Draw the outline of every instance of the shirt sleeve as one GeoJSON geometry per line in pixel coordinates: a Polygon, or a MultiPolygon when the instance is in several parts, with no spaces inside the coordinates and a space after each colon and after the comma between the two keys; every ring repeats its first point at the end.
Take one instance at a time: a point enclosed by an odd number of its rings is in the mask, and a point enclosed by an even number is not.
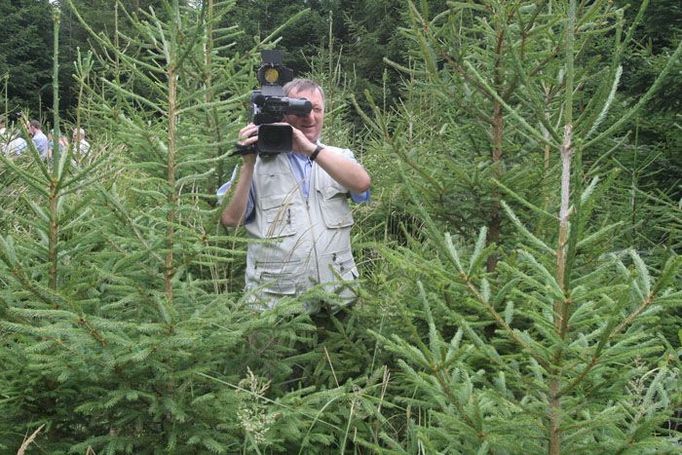
{"type": "Polygon", "coordinates": [[[366,191],[361,193],[356,193],[350,192],[351,199],[356,203],[364,203],[369,202],[371,194],[370,193],[370,189],[366,191]]]}
{"type": "MultiPolygon", "coordinates": [[[[252,222],[255,216],[254,208],[255,206],[255,190],[253,185],[251,185],[247,202],[247,206],[244,214],[245,222],[246,223],[252,222]]],[[[223,199],[225,195],[229,190],[232,186],[236,178],[238,173],[239,165],[236,165],[232,173],[230,180],[226,182],[218,189],[216,193],[218,204],[222,204],[223,199]]]]}
{"type": "MultiPolygon", "coordinates": [[[[369,188],[366,192],[358,193],[350,192],[350,195],[353,202],[358,203],[365,203],[369,202],[371,194],[369,188]]],[[[340,150],[344,157],[356,163],[358,163],[354,156],[354,153],[349,149],[336,149],[340,150]]]]}
{"type": "Polygon", "coordinates": [[[48,138],[44,135],[37,135],[33,137],[33,141],[38,151],[42,158],[46,158],[48,153],[48,138]]]}

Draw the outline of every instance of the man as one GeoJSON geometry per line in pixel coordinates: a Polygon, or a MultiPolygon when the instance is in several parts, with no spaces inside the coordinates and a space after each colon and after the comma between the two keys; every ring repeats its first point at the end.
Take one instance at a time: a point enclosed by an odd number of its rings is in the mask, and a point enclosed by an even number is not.
{"type": "Polygon", "coordinates": [[[28,131],[32,138],[34,144],[42,159],[46,159],[48,156],[48,139],[46,135],[42,132],[42,128],[39,120],[31,119],[28,125],[28,131]]]}
{"type": "Polygon", "coordinates": [[[78,153],[81,158],[88,154],[90,149],[90,145],[85,138],[85,133],[84,129],[80,128],[74,128],[72,136],[72,141],[74,149],[74,152],[78,153]]]}
{"type": "MultiPolygon", "coordinates": [[[[237,226],[243,223],[250,236],[256,240],[248,245],[246,273],[246,290],[254,302],[271,308],[281,297],[298,295],[318,285],[328,292],[338,295],[335,303],[350,304],[356,296],[351,284],[358,276],[350,245],[350,231],[353,221],[347,199],[349,194],[355,202],[368,201],[371,180],[367,171],[355,160],[352,151],[322,144],[320,139],[324,118],[324,92],[318,84],[308,79],[295,79],[284,86],[285,94],[291,98],[307,98],[314,106],[308,115],[286,115],[285,120],[292,128],[292,151],[265,157],[249,154],[243,155],[243,164],[230,201],[222,214],[222,223],[227,226],[237,226]]],[[[253,146],[257,141],[258,126],[250,123],[240,131],[240,145],[253,146]]],[[[317,304],[308,304],[308,311],[315,311],[317,304]]]]}

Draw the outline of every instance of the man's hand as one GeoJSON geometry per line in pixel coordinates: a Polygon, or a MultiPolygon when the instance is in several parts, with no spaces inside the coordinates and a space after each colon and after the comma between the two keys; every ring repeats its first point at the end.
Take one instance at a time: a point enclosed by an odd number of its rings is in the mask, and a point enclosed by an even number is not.
{"type": "MultiPolygon", "coordinates": [[[[243,146],[249,146],[254,147],[258,139],[258,126],[252,123],[250,123],[240,130],[239,135],[239,144],[243,146]]],[[[256,157],[256,153],[249,153],[241,155],[245,165],[249,165],[251,166],[255,165],[256,157]]]]}
{"type": "Polygon", "coordinates": [[[313,153],[316,147],[316,144],[312,142],[307,138],[303,132],[296,128],[292,126],[292,146],[293,150],[297,152],[302,153],[308,156],[313,153]]]}
{"type": "MultiPolygon", "coordinates": [[[[222,223],[226,226],[236,227],[244,223],[244,219],[248,214],[245,213],[248,205],[249,193],[252,182],[256,159],[256,153],[248,153],[241,156],[244,164],[240,170],[239,176],[231,197],[230,201],[223,211],[221,218],[222,223]]],[[[258,126],[251,123],[240,130],[238,143],[242,146],[247,147],[253,147],[257,141],[258,126]]]]}
{"type": "Polygon", "coordinates": [[[308,156],[315,150],[316,144],[312,142],[307,138],[303,132],[288,123],[284,122],[273,123],[275,125],[290,126],[292,130],[292,151],[299,153],[304,154],[308,156]]]}
{"type": "MultiPolygon", "coordinates": [[[[331,153],[327,150],[323,148],[314,161],[327,172],[331,177],[350,191],[357,193],[361,193],[368,190],[371,184],[371,180],[365,169],[358,163],[347,159],[341,155],[335,153],[331,153]]],[[[292,147],[294,151],[310,156],[317,149],[317,144],[310,141],[303,132],[292,126],[292,147]]]]}

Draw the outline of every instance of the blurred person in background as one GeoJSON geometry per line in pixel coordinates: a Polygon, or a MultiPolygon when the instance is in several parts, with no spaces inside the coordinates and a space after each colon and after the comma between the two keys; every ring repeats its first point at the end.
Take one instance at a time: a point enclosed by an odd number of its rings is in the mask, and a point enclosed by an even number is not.
{"type": "Polygon", "coordinates": [[[84,128],[74,128],[72,136],[72,142],[74,149],[74,153],[79,154],[81,158],[88,154],[90,149],[90,145],[86,138],[86,134],[84,128]]]}
{"type": "Polygon", "coordinates": [[[37,150],[40,155],[42,159],[47,159],[49,152],[48,139],[46,135],[42,132],[42,126],[40,122],[35,119],[31,119],[28,123],[27,129],[37,150]]]}

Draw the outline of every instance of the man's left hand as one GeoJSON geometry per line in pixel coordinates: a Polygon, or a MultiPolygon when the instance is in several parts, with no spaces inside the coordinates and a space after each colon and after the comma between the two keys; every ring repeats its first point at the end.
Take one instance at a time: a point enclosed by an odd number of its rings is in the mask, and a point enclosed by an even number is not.
{"type": "Polygon", "coordinates": [[[316,144],[312,142],[307,138],[303,132],[286,122],[276,123],[274,124],[278,125],[282,125],[291,126],[292,130],[292,151],[299,153],[304,154],[308,156],[315,150],[316,144]]]}

